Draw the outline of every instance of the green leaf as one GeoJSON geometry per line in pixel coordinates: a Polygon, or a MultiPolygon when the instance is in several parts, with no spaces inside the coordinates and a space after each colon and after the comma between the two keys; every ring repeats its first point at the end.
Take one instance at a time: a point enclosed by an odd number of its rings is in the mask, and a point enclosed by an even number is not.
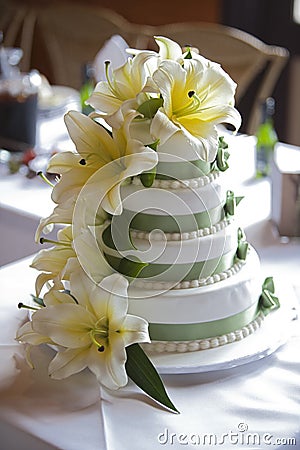
{"type": "Polygon", "coordinates": [[[163,99],[161,98],[152,98],[148,100],[147,100],[138,107],[137,110],[139,112],[146,118],[152,119],[156,113],[159,108],[163,105],[163,99]]]}
{"type": "Polygon", "coordinates": [[[156,167],[155,167],[150,171],[144,172],[140,175],[140,179],[144,187],[151,187],[155,179],[156,175],[156,167]]]}
{"type": "MultiPolygon", "coordinates": [[[[151,187],[155,179],[157,170],[155,165],[150,171],[144,172],[140,175],[140,179],[144,187],[151,187]]],[[[159,143],[159,139],[157,139],[157,140],[150,144],[147,144],[147,148],[148,147],[155,151],[157,150],[157,147],[159,143]]]]}
{"type": "Polygon", "coordinates": [[[157,139],[157,140],[150,144],[145,145],[150,148],[151,148],[151,149],[156,151],[157,149],[157,147],[160,141],[160,139],[157,139]]]}
{"type": "Polygon", "coordinates": [[[126,258],[123,258],[120,262],[118,270],[127,277],[136,278],[144,267],[148,266],[148,263],[144,263],[139,260],[134,261],[126,258]]]}
{"type": "Polygon", "coordinates": [[[192,56],[191,49],[192,48],[188,47],[187,51],[184,57],[184,59],[192,59],[192,56]]]}
{"type": "Polygon", "coordinates": [[[34,302],[39,305],[44,307],[45,305],[42,298],[38,297],[33,294],[30,294],[34,302]]]}
{"type": "Polygon", "coordinates": [[[127,374],[136,385],[152,398],[167,408],[175,412],[179,413],[179,412],[171,401],[166,391],[162,381],[158,373],[152,363],[139,345],[140,344],[133,344],[127,347],[126,346],[127,360],[125,366],[127,374]]]}

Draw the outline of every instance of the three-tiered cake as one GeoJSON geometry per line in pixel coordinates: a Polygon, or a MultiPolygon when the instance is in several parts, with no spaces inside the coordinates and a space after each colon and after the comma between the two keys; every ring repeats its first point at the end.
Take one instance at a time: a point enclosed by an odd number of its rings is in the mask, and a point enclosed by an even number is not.
{"type": "Polygon", "coordinates": [[[253,333],[261,324],[265,315],[279,307],[272,278],[261,280],[259,259],[256,252],[246,241],[243,231],[235,221],[235,211],[242,199],[222,179],[222,173],[228,168],[230,152],[219,128],[220,124],[228,123],[237,130],[242,120],[234,105],[235,84],[219,65],[204,58],[190,48],[184,50],[168,38],[156,37],[160,51],[130,51],[135,54],[120,68],[112,70],[106,62],[107,80],[98,83],[89,101],[95,111],[88,116],[74,111],[65,115],[65,122],[77,151],[57,153],[49,162],[47,171],[59,175],[52,191],[52,199],[56,205],[49,217],[41,220],[36,234],[46,233],[52,224],[60,224],[57,241],[41,237],[41,242],[53,242],[52,248],[39,252],[31,265],[42,272],[37,276],[34,312],[17,333],[17,340],[34,345],[49,343],[59,350],[48,367],[49,374],[56,379],[64,378],[88,367],[103,385],[115,389],[125,385],[129,377],[148,394],[169,408],[176,410],[166,395],[161,381],[146,353],[167,354],[206,350],[239,340],[253,333]]]}
{"type": "MultiPolygon", "coordinates": [[[[217,161],[208,163],[196,158],[190,146],[172,142],[172,137],[167,144],[157,148],[158,162],[155,179],[151,187],[145,187],[139,177],[134,177],[130,183],[123,186],[121,191],[123,208],[122,214],[112,217],[111,224],[104,230],[102,248],[107,260],[115,270],[126,275],[134,272],[135,278],[131,277],[129,292],[129,312],[144,318],[149,322],[151,344],[146,345],[146,350],[162,352],[183,352],[207,349],[239,340],[249,335],[259,327],[264,317],[261,308],[262,283],[259,258],[254,248],[249,246],[242,231],[234,219],[235,209],[241,199],[225,188],[217,161]],[[184,160],[180,155],[187,155],[184,160]]],[[[147,127],[147,123],[141,123],[140,127],[147,127]]]]}

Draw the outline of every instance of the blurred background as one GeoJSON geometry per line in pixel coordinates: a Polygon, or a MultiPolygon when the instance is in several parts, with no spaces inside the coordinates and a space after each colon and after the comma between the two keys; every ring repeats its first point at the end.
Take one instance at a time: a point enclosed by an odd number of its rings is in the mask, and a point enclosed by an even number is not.
{"type": "MultiPolygon", "coordinates": [[[[4,34],[4,45],[22,48],[24,54],[21,63],[21,70],[28,71],[33,68],[45,75],[51,84],[67,85],[76,89],[80,89],[84,80],[83,68],[94,59],[98,51],[110,37],[116,34],[121,35],[130,45],[139,48],[154,47],[149,37],[162,31],[175,38],[183,45],[187,42],[181,42],[177,34],[176,24],[190,25],[203,24],[222,24],[248,33],[266,44],[282,47],[288,50],[289,55],[273,81],[274,86],[271,93],[276,103],[274,121],[279,140],[296,145],[300,145],[300,128],[297,121],[300,116],[300,86],[298,82],[300,75],[300,0],[191,0],[187,3],[177,0],[153,0],[146,5],[139,0],[88,0],[51,0],[0,0],[0,29],[4,34]],[[172,28],[163,29],[165,25],[175,24],[172,28]]],[[[243,131],[248,132],[247,123],[257,87],[260,82],[259,77],[251,82],[237,101],[237,106],[243,117],[243,131]]],[[[200,52],[206,56],[206,48],[211,38],[201,36],[201,42],[189,42],[188,44],[200,47],[200,52]]],[[[219,39],[220,62],[224,64],[222,60],[222,38],[219,39]]],[[[265,68],[260,68],[261,78],[265,68]]],[[[250,127],[251,134],[256,131],[250,127]]],[[[189,35],[186,29],[184,37],[189,35]]],[[[229,68],[225,67],[233,78],[229,68]]]]}

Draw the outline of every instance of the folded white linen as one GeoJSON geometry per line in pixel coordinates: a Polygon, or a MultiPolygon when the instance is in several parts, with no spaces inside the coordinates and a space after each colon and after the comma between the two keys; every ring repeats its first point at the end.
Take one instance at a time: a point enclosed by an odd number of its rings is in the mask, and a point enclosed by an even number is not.
{"type": "Polygon", "coordinates": [[[5,442],[5,450],[46,450],[51,449],[74,450],[117,450],[158,450],[162,448],[178,449],[183,448],[234,448],[298,448],[300,440],[300,356],[299,352],[300,338],[299,324],[293,321],[294,336],[275,353],[261,360],[225,370],[204,373],[163,376],[169,394],[181,414],[170,413],[155,403],[130,382],[126,388],[112,393],[99,387],[93,375],[86,371],[61,381],[52,380],[47,375],[47,366],[55,351],[46,346],[32,349],[32,359],[35,369],[30,369],[25,362],[23,346],[15,342],[14,337],[17,326],[24,320],[24,312],[16,308],[17,303],[32,291],[34,286],[35,271],[28,268],[31,258],[0,270],[0,284],[3,296],[0,305],[0,422],[1,442],[5,442]]]}
{"type": "Polygon", "coordinates": [[[94,77],[96,82],[101,81],[106,81],[105,64],[106,61],[110,61],[110,70],[119,68],[128,60],[129,54],[125,50],[129,47],[125,40],[119,35],[114,35],[109,39],[107,40],[103,46],[98,52],[95,58],[93,63],[94,71],[94,77]]]}
{"type": "Polygon", "coordinates": [[[189,375],[172,375],[164,376],[164,382],[175,405],[181,412],[180,416],[165,412],[150,400],[145,402],[145,396],[130,384],[124,391],[114,392],[102,391],[107,448],[129,450],[158,450],[164,448],[176,449],[185,448],[223,448],[227,450],[237,448],[266,449],[271,447],[275,449],[282,448],[298,448],[300,441],[300,426],[299,422],[300,408],[300,357],[299,352],[300,336],[294,338],[274,354],[262,360],[227,370],[189,375]],[[130,434],[129,429],[133,430],[130,434]]]}

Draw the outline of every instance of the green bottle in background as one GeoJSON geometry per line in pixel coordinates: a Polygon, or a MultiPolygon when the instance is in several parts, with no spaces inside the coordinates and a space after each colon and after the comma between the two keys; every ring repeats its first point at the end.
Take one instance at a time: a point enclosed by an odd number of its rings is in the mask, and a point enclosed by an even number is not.
{"type": "Polygon", "coordinates": [[[256,177],[259,178],[267,176],[270,174],[270,166],[271,160],[273,156],[274,147],[278,140],[276,132],[274,128],[274,123],[273,119],[275,108],[275,102],[273,98],[269,97],[262,106],[262,117],[261,122],[257,130],[256,135],[257,139],[256,150],[256,177]]]}
{"type": "Polygon", "coordinates": [[[82,112],[87,115],[91,113],[94,110],[91,106],[86,104],[85,102],[91,95],[93,91],[95,86],[94,75],[94,70],[92,64],[88,63],[86,63],[83,67],[82,85],[80,91],[80,97],[82,112]]]}

